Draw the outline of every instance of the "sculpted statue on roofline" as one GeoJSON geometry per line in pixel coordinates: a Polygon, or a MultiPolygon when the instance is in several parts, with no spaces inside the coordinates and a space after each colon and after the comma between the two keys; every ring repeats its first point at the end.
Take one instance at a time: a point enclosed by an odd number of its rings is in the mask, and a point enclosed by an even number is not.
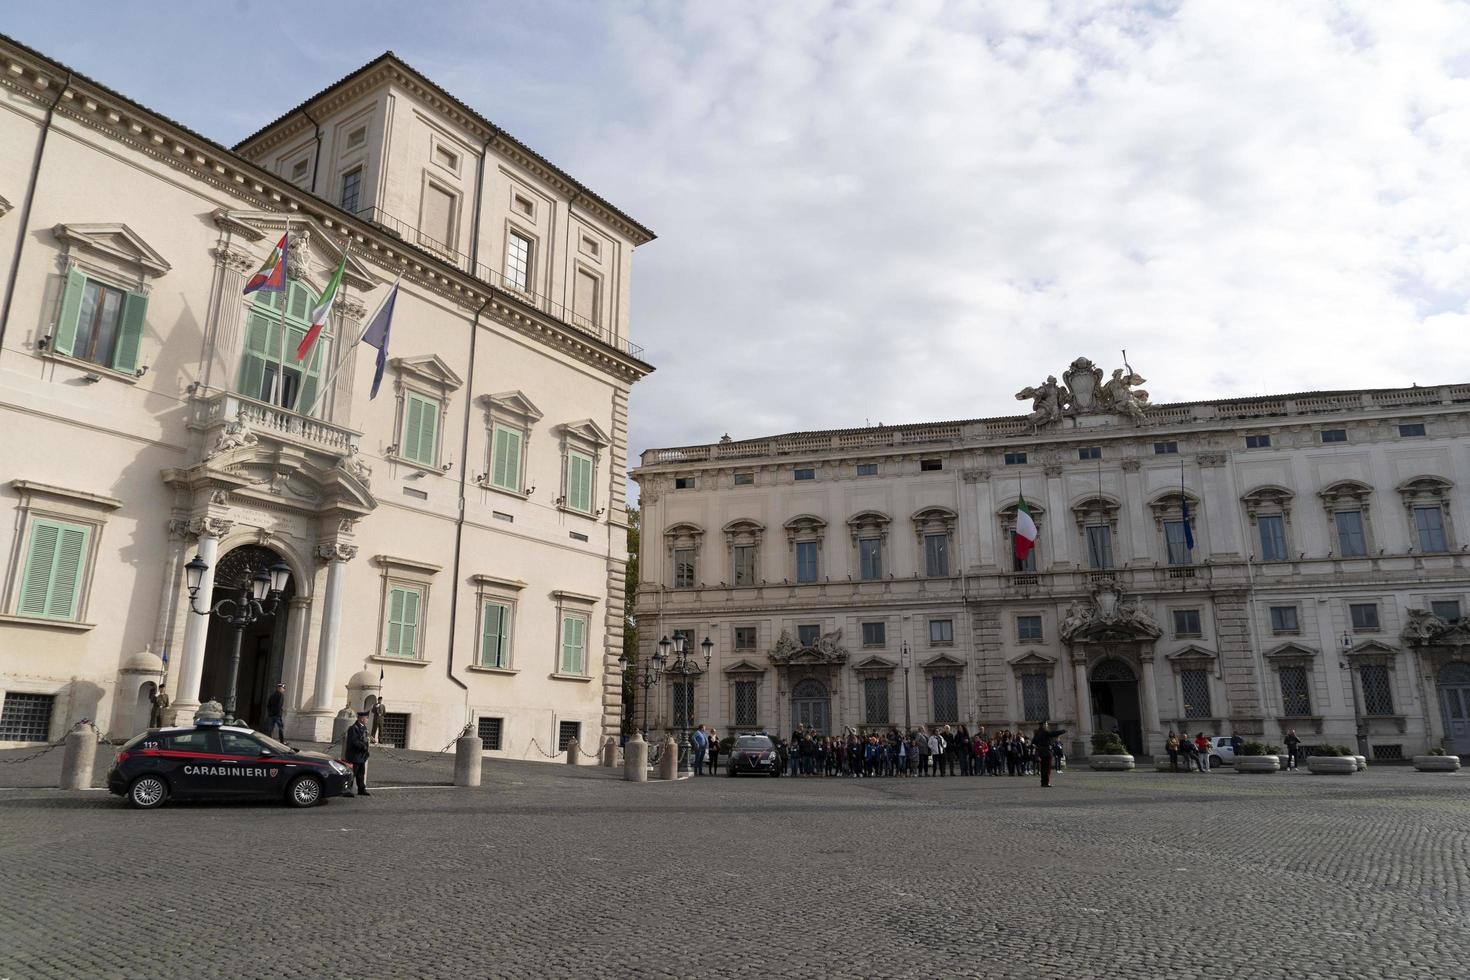
{"type": "Polygon", "coordinates": [[[1032,410],[1028,419],[1034,428],[1057,422],[1065,416],[1104,414],[1124,415],[1138,423],[1144,422],[1145,410],[1149,405],[1148,392],[1138,387],[1147,380],[1127,367],[1115,369],[1107,382],[1103,382],[1103,371],[1087,358],[1079,356],[1063,374],[1063,383],[1059,384],[1055,376],[1050,376],[1041,384],[1024,388],[1016,394],[1017,400],[1032,400],[1032,410]]]}

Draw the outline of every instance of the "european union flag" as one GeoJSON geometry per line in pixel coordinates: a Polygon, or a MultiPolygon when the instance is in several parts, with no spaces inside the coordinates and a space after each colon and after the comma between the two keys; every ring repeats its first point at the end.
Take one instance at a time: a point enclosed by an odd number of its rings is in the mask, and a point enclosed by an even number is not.
{"type": "Polygon", "coordinates": [[[1194,544],[1194,538],[1191,527],[1189,509],[1187,499],[1181,495],[1183,529],[1184,541],[1187,550],[1192,551],[1194,544]]]}
{"type": "Polygon", "coordinates": [[[388,348],[393,314],[399,287],[396,282],[378,312],[362,336],[362,342],[377,349],[377,353],[374,376],[370,391],[370,400],[376,397],[382,380],[388,355],[388,348]]]}

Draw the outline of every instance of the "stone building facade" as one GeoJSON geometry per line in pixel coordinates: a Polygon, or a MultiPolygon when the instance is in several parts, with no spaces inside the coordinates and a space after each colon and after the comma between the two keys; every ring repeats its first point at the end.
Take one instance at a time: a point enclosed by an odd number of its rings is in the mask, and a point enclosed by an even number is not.
{"type": "Polygon", "coordinates": [[[1306,744],[1364,742],[1370,755],[1390,759],[1437,746],[1470,753],[1470,652],[1461,619],[1469,597],[1470,385],[1313,393],[1153,406],[1130,368],[1104,374],[1081,357],[1062,374],[1016,395],[1034,406],[1029,416],[791,434],[645,452],[633,475],[641,489],[643,551],[637,605],[644,656],[662,635],[710,636],[716,651],[707,672],[662,678],[633,723],[673,727],[685,712],[724,731],[812,726],[825,731],[943,723],[1025,728],[1049,717],[1072,732],[1072,751],[1085,752],[1091,732],[1116,729],[1135,753],[1158,753],[1169,729],[1280,739],[1293,728],[1306,744]],[[1017,507],[1023,498],[1039,530],[1035,551],[1018,563],[1013,546],[1017,507]]]}
{"type": "Polygon", "coordinates": [[[286,683],[288,735],[324,740],[349,709],[383,701],[389,741],[438,750],[468,723],[495,753],[538,758],[575,735],[586,743],[617,727],[626,534],[624,507],[628,389],[651,369],[628,336],[631,253],[651,232],[389,53],[323,91],[230,150],[23,46],[0,40],[6,98],[0,119],[0,268],[5,276],[0,325],[0,742],[55,738],[84,716],[118,736],[139,730],[161,683],[181,718],[230,687],[232,629],[190,610],[183,567],[196,553],[209,565],[197,605],[232,597],[256,569],[284,561],[291,579],[279,611],[243,631],[237,681],[239,716],[263,726],[265,698],[278,680],[286,683]],[[370,398],[376,350],[353,343],[400,280],[381,392],[370,398]],[[343,286],[322,338],[303,362],[294,356],[316,303],[345,254],[343,286]],[[283,235],[289,238],[289,292],[243,294],[243,286],[283,235]]]}

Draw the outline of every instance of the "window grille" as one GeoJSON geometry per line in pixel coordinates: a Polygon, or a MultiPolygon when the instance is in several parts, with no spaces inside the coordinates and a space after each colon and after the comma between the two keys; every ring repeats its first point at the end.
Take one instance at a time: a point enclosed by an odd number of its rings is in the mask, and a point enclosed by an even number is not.
{"type": "Polygon", "coordinates": [[[1394,707],[1390,683],[1389,668],[1383,665],[1369,664],[1361,667],[1359,672],[1366,715],[1393,715],[1394,707]]]}
{"type": "Polygon", "coordinates": [[[1204,670],[1186,670],[1181,673],[1181,686],[1183,697],[1184,717],[1191,719],[1203,719],[1212,717],[1212,711],[1208,672],[1204,670]]]}
{"type": "Polygon", "coordinates": [[[932,679],[933,713],[933,721],[943,723],[954,723],[958,721],[957,677],[949,676],[937,676],[932,679]]]}
{"type": "Polygon", "coordinates": [[[1050,716],[1049,705],[1048,678],[1042,674],[1024,674],[1021,679],[1024,720],[1037,722],[1048,720],[1050,716]]]}
{"type": "Polygon", "coordinates": [[[1376,744],[1372,746],[1372,755],[1375,760],[1402,760],[1404,757],[1402,744],[1376,744]]]}
{"type": "Polygon", "coordinates": [[[383,720],[383,726],[380,738],[380,742],[399,749],[407,749],[410,714],[404,713],[385,713],[383,720]]]}
{"type": "Polygon", "coordinates": [[[866,724],[873,725],[887,724],[889,720],[889,693],[890,683],[887,678],[865,678],[864,683],[864,719],[866,724]]]}
{"type": "Polygon", "coordinates": [[[53,695],[10,692],[5,695],[3,706],[0,710],[0,741],[49,741],[49,731],[55,699],[53,695]]]}
{"type": "Polygon", "coordinates": [[[560,721],[558,727],[558,752],[565,751],[571,742],[576,741],[580,744],[580,734],[581,726],[580,722],[560,721]]]}
{"type": "Polygon", "coordinates": [[[487,750],[500,750],[502,746],[502,740],[503,718],[494,718],[480,717],[477,723],[477,733],[483,744],[483,748],[487,750]]]}
{"type": "Polygon", "coordinates": [[[1311,715],[1311,701],[1306,667],[1302,665],[1285,665],[1279,669],[1279,678],[1282,692],[1283,714],[1289,717],[1302,717],[1311,715]]]}
{"type": "Polygon", "coordinates": [[[753,726],[757,724],[757,681],[737,681],[734,686],[735,720],[736,725],[743,726],[753,726]]]}

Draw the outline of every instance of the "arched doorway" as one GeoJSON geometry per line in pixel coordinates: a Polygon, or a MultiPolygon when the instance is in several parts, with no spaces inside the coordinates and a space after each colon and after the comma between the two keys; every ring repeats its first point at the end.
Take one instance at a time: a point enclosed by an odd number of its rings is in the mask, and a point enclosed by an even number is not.
{"type": "Polygon", "coordinates": [[[793,729],[803,725],[810,731],[819,734],[828,734],[830,725],[830,699],[827,687],[819,680],[808,678],[798,683],[792,690],[791,700],[792,708],[792,725],[793,729]]]}
{"type": "Polygon", "coordinates": [[[1470,754],[1470,663],[1454,661],[1444,665],[1439,671],[1437,677],[1437,686],[1445,730],[1448,750],[1456,754],[1470,754]]]}
{"type": "Polygon", "coordinates": [[[1127,663],[1114,657],[1098,662],[1090,672],[1090,691],[1093,710],[1093,726],[1095,731],[1108,732],[1116,730],[1131,754],[1142,754],[1142,736],[1140,703],[1137,677],[1127,663]]]}
{"type": "MultiPolygon", "coordinates": [[[[236,718],[260,730],[266,729],[265,703],[274,686],[281,679],[290,599],[296,592],[293,575],[274,614],[264,616],[242,631],[240,661],[236,681],[236,718]]],[[[242,587],[248,591],[251,578],[259,571],[283,560],[277,552],[261,545],[247,545],[231,550],[220,559],[215,575],[215,588],[210,600],[211,607],[222,600],[237,600],[242,587]]],[[[210,616],[200,690],[200,702],[212,700],[224,703],[227,696],[235,629],[220,617],[210,616]]]]}

